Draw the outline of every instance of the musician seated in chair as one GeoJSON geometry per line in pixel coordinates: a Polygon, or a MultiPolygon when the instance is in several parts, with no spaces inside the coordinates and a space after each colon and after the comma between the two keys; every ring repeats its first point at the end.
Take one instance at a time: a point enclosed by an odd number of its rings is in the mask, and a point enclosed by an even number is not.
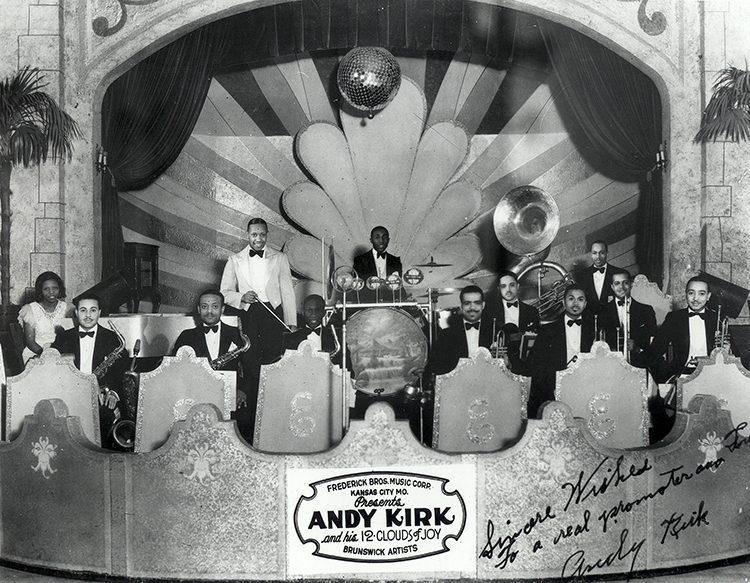
{"type": "Polygon", "coordinates": [[[56,349],[62,354],[73,354],[75,366],[84,373],[96,375],[101,391],[99,400],[100,404],[99,410],[102,447],[112,449],[116,448],[110,430],[112,425],[121,415],[119,404],[124,374],[127,364],[124,358],[124,346],[115,332],[98,325],[101,302],[97,295],[90,293],[84,293],[74,300],[76,310],[75,315],[78,323],[74,328],[58,332],[51,347],[56,349]]]}
{"type": "Polygon", "coordinates": [[[477,286],[472,285],[462,288],[460,294],[460,318],[456,318],[449,322],[448,327],[440,331],[434,344],[433,349],[427,364],[425,375],[445,374],[455,369],[460,358],[472,357],[477,351],[480,346],[489,349],[493,341],[492,334],[492,322],[488,317],[483,317],[485,305],[483,290],[477,286]]]}
{"type": "Polygon", "coordinates": [[[238,373],[237,408],[245,407],[247,403],[247,395],[239,388],[241,384],[239,375],[241,368],[240,364],[242,353],[238,350],[246,344],[238,328],[227,324],[221,321],[225,306],[223,294],[217,290],[210,289],[203,292],[199,297],[197,309],[201,322],[198,326],[182,331],[175,342],[174,355],[181,346],[190,346],[198,357],[205,357],[212,362],[225,355],[235,354],[234,358],[227,358],[225,362],[215,362],[216,370],[234,371],[238,373]]]}
{"type": "MultiPolygon", "coordinates": [[[[715,338],[718,327],[718,316],[716,312],[708,309],[706,305],[711,296],[709,284],[698,276],[690,279],[686,285],[687,307],[667,314],[663,323],[656,333],[650,349],[649,368],[657,383],[667,383],[682,375],[689,375],[696,369],[698,357],[708,357],[715,346],[715,338]],[[668,356],[671,351],[673,355],[670,361],[668,356]]],[[[652,423],[651,442],[657,441],[667,435],[673,423],[666,415],[662,395],[656,395],[657,403],[652,405],[652,423]]]]}
{"type": "Polygon", "coordinates": [[[639,368],[647,368],[647,353],[652,338],[656,332],[656,319],[654,310],[651,306],[638,302],[631,297],[631,277],[629,272],[625,270],[613,274],[611,287],[614,293],[615,301],[607,303],[600,317],[600,327],[604,331],[606,340],[612,351],[623,351],[627,343],[627,357],[630,364],[639,368]]]}
{"type": "Polygon", "coordinates": [[[504,343],[509,361],[509,368],[513,373],[521,374],[520,359],[521,339],[524,333],[536,333],[540,324],[540,317],[537,308],[520,301],[518,297],[520,287],[517,274],[511,271],[500,272],[498,287],[499,301],[493,313],[493,327],[496,331],[495,341],[500,337],[504,343]]]}
{"type": "Polygon", "coordinates": [[[556,372],[565,369],[576,360],[579,353],[590,352],[595,336],[594,321],[588,314],[584,316],[587,300],[584,290],[577,284],[571,284],[566,288],[564,296],[565,313],[558,319],[541,327],[528,360],[524,365],[528,376],[532,376],[532,381],[528,405],[528,418],[537,417],[539,407],[545,402],[555,400],[556,372]]]}
{"type": "MultiPolygon", "coordinates": [[[[332,363],[341,367],[342,360],[340,347],[341,343],[339,335],[335,336],[331,326],[321,326],[325,312],[325,300],[320,295],[312,294],[306,297],[303,303],[303,317],[305,325],[295,331],[284,335],[284,349],[296,350],[302,341],[306,340],[312,343],[314,351],[325,351],[332,355],[332,363]]],[[[351,359],[347,357],[347,368],[351,369],[351,359]]]]}

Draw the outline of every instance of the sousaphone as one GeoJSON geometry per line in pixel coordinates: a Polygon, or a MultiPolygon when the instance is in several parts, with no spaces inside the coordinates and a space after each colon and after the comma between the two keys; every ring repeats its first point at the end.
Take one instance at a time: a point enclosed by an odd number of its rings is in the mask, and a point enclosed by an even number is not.
{"type": "Polygon", "coordinates": [[[513,189],[503,196],[496,206],[493,217],[493,226],[497,239],[505,249],[515,256],[506,268],[517,274],[519,280],[532,271],[537,269],[537,299],[530,302],[538,308],[542,321],[550,321],[559,315],[563,309],[562,302],[565,288],[572,278],[565,268],[557,263],[545,260],[549,253],[549,248],[559,230],[560,222],[559,208],[551,196],[538,187],[527,185],[513,189]],[[561,278],[553,283],[549,289],[543,291],[542,280],[551,269],[560,274],[561,278]]]}

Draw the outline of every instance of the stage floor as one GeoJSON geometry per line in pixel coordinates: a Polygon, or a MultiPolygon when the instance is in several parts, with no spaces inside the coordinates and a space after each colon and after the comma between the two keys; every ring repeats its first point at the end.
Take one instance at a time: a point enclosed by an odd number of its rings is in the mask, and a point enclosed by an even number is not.
{"type": "MultiPolygon", "coordinates": [[[[685,573],[664,575],[639,579],[657,583],[750,583],[750,561],[744,563],[685,573]]],[[[67,581],[78,581],[81,579],[61,578],[20,571],[0,566],[0,582],[5,583],[63,583],[67,581]]],[[[95,579],[85,579],[97,583],[112,583],[113,579],[95,579]]],[[[626,579],[605,579],[611,583],[625,583],[626,579]]],[[[597,579],[585,579],[589,582],[593,582],[597,579]]],[[[630,581],[639,580],[634,578],[630,581]]]]}

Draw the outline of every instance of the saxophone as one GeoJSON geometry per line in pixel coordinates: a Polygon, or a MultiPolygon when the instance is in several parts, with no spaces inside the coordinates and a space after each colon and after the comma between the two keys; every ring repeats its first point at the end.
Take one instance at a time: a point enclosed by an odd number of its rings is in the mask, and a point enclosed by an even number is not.
{"type": "Polygon", "coordinates": [[[112,351],[107,356],[92,372],[98,379],[101,379],[116,360],[120,358],[125,348],[125,339],[110,319],[108,323],[112,330],[117,334],[119,342],[119,346],[112,351]]]}
{"type": "Polygon", "coordinates": [[[210,365],[213,370],[219,370],[226,364],[236,358],[242,353],[246,352],[251,346],[250,338],[242,331],[241,321],[238,318],[238,328],[241,336],[244,342],[242,346],[237,348],[217,357],[215,360],[210,361],[210,365]]]}

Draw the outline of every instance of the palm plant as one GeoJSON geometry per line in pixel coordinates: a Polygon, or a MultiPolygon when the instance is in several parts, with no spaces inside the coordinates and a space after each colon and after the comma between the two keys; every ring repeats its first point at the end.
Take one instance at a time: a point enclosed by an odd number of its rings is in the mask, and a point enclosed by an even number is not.
{"type": "Polygon", "coordinates": [[[2,277],[0,288],[0,300],[5,307],[10,303],[10,197],[12,193],[10,187],[10,178],[13,167],[20,164],[26,167],[47,161],[48,156],[52,159],[71,159],[73,151],[72,140],[82,136],[77,123],[59,107],[55,100],[42,90],[46,85],[38,69],[26,67],[0,82],[0,273],[2,277]]]}
{"type": "Polygon", "coordinates": [[[713,88],[713,94],[703,113],[700,128],[694,139],[695,142],[704,143],[722,138],[731,141],[750,140],[750,70],[744,70],[733,67],[729,67],[719,72],[717,80],[713,88]]]}

